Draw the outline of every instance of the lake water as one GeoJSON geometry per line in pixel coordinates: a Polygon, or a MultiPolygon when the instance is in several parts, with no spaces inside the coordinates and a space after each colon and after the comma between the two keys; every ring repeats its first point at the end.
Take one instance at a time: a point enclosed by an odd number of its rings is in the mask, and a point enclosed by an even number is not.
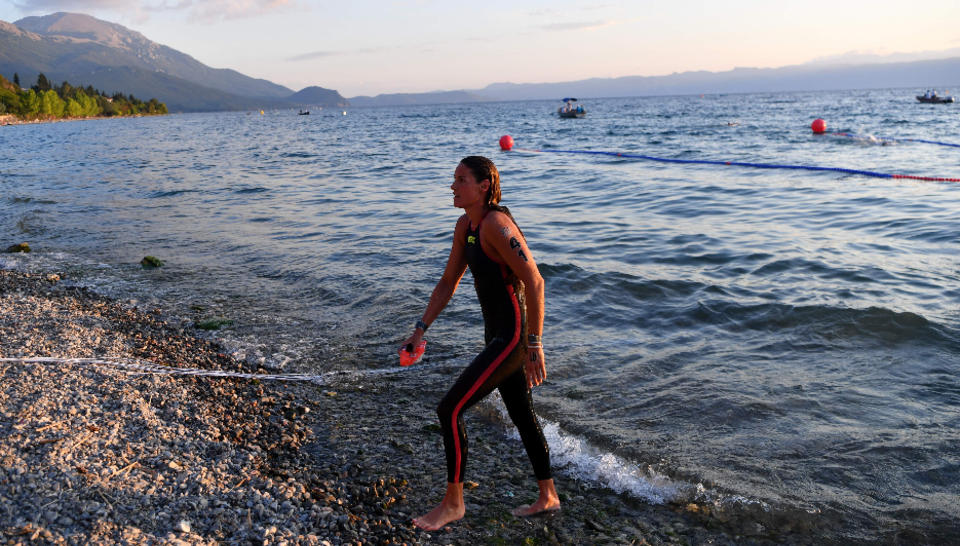
{"type": "MultiPolygon", "coordinates": [[[[224,316],[235,322],[215,334],[239,357],[289,371],[372,370],[396,367],[396,346],[411,330],[442,271],[457,216],[449,187],[456,164],[464,155],[489,155],[502,171],[504,200],[525,232],[546,282],[547,313],[544,334],[550,381],[534,391],[558,469],[647,500],[708,503],[729,517],[759,522],[773,533],[792,529],[837,540],[956,540],[960,527],[960,184],[874,178],[840,173],[663,163],[605,156],[547,153],[551,150],[612,151],[668,158],[824,166],[907,174],[960,178],[960,148],[924,143],[876,140],[869,136],[960,143],[958,105],[919,105],[912,89],[815,93],[691,96],[589,100],[585,120],[558,119],[555,103],[541,101],[340,111],[193,114],[0,128],[0,247],[27,240],[36,251],[29,255],[0,255],[3,268],[65,270],[74,282],[190,320],[224,316]],[[830,129],[866,136],[812,135],[810,121],[824,117],[830,129]],[[512,134],[518,147],[548,152],[499,151],[497,139],[512,134]],[[162,258],[166,266],[146,271],[138,263],[147,254],[162,258]]],[[[469,276],[431,330],[425,367],[466,363],[479,348],[483,329],[469,276]]]]}

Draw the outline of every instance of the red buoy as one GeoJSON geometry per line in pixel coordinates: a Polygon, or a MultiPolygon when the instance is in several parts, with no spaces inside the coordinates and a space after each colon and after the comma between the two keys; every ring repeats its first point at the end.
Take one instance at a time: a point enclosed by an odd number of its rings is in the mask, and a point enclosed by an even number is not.
{"type": "Polygon", "coordinates": [[[821,134],[825,132],[827,127],[826,123],[822,118],[818,118],[812,122],[811,127],[812,131],[816,134],[821,134]]]}
{"type": "Polygon", "coordinates": [[[499,140],[499,145],[503,151],[507,151],[511,150],[514,145],[514,139],[509,135],[503,135],[499,140]]]}

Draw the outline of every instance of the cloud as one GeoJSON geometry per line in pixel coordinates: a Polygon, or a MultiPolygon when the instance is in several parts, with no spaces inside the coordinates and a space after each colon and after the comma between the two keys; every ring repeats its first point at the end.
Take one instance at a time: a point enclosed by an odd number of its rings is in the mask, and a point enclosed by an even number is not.
{"type": "Polygon", "coordinates": [[[24,0],[14,4],[20,11],[28,12],[88,11],[99,10],[105,10],[126,11],[130,6],[130,2],[123,0],[24,0]]]}
{"type": "MultiPolygon", "coordinates": [[[[525,11],[525,16],[529,18],[554,18],[571,14],[571,8],[560,8],[544,7],[525,11]]],[[[575,6],[575,10],[579,12],[602,11],[617,7],[612,4],[590,4],[586,5],[575,6]]]]}
{"type": "Polygon", "coordinates": [[[344,54],[339,52],[325,51],[316,51],[293,56],[286,59],[288,61],[304,61],[335,56],[344,54]]]}
{"type": "Polygon", "coordinates": [[[633,17],[631,18],[623,18],[578,22],[574,22],[556,23],[541,25],[535,28],[552,32],[561,31],[568,31],[593,30],[622,25],[627,25],[643,21],[643,17],[633,17]]]}
{"type": "Polygon", "coordinates": [[[118,18],[143,23],[148,17],[139,4],[125,0],[22,0],[14,3],[15,7],[26,15],[43,15],[58,12],[69,12],[89,14],[98,17],[114,20],[114,13],[118,18]],[[108,12],[112,15],[104,15],[108,12]]]}
{"type": "Polygon", "coordinates": [[[72,11],[91,13],[110,11],[136,19],[144,19],[152,13],[169,13],[183,15],[186,19],[206,22],[259,16],[295,7],[298,0],[143,0],[139,1],[123,0],[22,0],[14,4],[22,11],[30,13],[41,12],[46,13],[58,11],[72,11]]]}
{"type": "Polygon", "coordinates": [[[540,28],[549,31],[560,31],[583,30],[590,30],[604,27],[612,25],[613,23],[606,21],[594,21],[592,22],[581,22],[559,23],[541,25],[540,28]]]}
{"type": "Polygon", "coordinates": [[[368,48],[366,49],[360,49],[345,51],[318,51],[305,53],[286,58],[285,60],[295,62],[312,60],[333,57],[372,53],[383,51],[384,48],[368,48]]]}
{"type": "Polygon", "coordinates": [[[561,13],[559,10],[551,8],[539,8],[541,9],[530,10],[526,11],[525,16],[529,18],[533,18],[552,17],[557,15],[561,13]]]}
{"type": "Polygon", "coordinates": [[[585,5],[580,7],[580,9],[585,11],[596,10],[602,10],[610,8],[614,8],[617,6],[614,4],[594,4],[592,5],[585,5]]]}
{"type": "Polygon", "coordinates": [[[259,16],[274,12],[281,11],[292,7],[296,4],[295,0],[180,0],[180,6],[188,6],[189,15],[206,21],[217,20],[238,19],[259,16]]]}
{"type": "Polygon", "coordinates": [[[960,56],[960,48],[951,48],[946,50],[901,52],[890,53],[885,51],[869,50],[862,51],[858,50],[850,51],[841,54],[819,57],[805,64],[833,65],[852,64],[874,64],[900,62],[910,62],[950,58],[960,56]]]}

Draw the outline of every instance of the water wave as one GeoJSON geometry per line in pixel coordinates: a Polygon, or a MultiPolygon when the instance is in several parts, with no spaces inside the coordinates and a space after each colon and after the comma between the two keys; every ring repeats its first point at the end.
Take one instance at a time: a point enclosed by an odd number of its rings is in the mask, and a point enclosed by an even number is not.
{"type": "Polygon", "coordinates": [[[50,205],[57,204],[57,201],[49,199],[29,197],[12,196],[8,198],[8,202],[12,204],[25,204],[32,203],[44,205],[50,205]]]}
{"type": "Polygon", "coordinates": [[[174,190],[157,191],[150,193],[147,197],[151,199],[159,199],[163,198],[174,197],[182,195],[194,193],[201,193],[205,190],[197,189],[180,189],[174,190]]]}

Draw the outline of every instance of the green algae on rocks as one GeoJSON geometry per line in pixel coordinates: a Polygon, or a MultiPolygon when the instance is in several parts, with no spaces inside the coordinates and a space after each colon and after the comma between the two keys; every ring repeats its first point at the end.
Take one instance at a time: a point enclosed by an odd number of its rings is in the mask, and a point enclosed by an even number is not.
{"type": "Polygon", "coordinates": [[[143,258],[139,263],[145,268],[158,268],[163,266],[164,262],[158,258],[148,255],[143,258]]]}

